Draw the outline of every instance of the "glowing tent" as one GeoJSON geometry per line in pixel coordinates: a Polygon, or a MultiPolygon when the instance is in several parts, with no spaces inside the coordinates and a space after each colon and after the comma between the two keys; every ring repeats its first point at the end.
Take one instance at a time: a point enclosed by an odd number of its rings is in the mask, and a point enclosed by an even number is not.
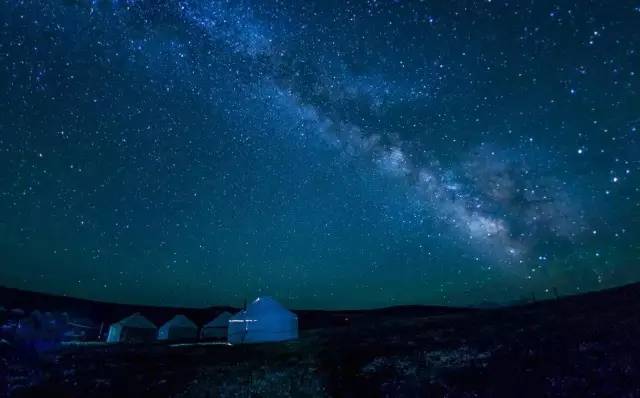
{"type": "Polygon", "coordinates": [[[183,315],[177,315],[164,324],[158,331],[158,340],[175,340],[196,339],[198,335],[198,328],[196,324],[183,315]]]}
{"type": "Polygon", "coordinates": [[[107,338],[107,342],[142,342],[155,340],[156,336],[157,328],[154,324],[139,313],[135,313],[110,326],[107,338]]]}
{"type": "Polygon", "coordinates": [[[233,316],[231,313],[225,311],[217,316],[217,317],[208,323],[204,325],[199,336],[203,339],[223,339],[227,338],[228,324],[229,319],[233,316]]]}
{"type": "Polygon", "coordinates": [[[259,297],[243,310],[231,317],[228,324],[228,342],[232,344],[254,343],[267,342],[273,342],[297,339],[298,335],[298,323],[297,316],[270,297],[259,297]]]}

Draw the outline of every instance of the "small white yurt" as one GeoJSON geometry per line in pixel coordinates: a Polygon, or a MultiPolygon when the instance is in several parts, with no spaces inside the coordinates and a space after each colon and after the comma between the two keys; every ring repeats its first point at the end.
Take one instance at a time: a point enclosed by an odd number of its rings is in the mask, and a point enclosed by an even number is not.
{"type": "Polygon", "coordinates": [[[298,321],[297,316],[270,297],[259,297],[243,310],[234,315],[229,319],[228,326],[228,342],[232,344],[256,343],[265,342],[273,342],[297,339],[298,335],[298,321]]]}
{"type": "Polygon", "coordinates": [[[228,323],[229,320],[232,316],[232,314],[226,311],[219,315],[211,321],[203,326],[200,335],[201,339],[227,339],[228,323]]]}
{"type": "Polygon", "coordinates": [[[135,313],[110,326],[107,338],[107,342],[142,342],[155,340],[157,332],[157,327],[150,321],[139,313],[135,313]]]}
{"type": "Polygon", "coordinates": [[[196,339],[198,335],[198,328],[196,324],[185,316],[183,315],[176,315],[159,329],[158,334],[158,340],[179,340],[196,339]]]}

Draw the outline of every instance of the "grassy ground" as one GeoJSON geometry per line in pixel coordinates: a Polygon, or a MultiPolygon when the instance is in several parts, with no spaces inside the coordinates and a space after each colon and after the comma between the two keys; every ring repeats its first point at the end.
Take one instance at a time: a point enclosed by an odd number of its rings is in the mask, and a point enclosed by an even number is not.
{"type": "Polygon", "coordinates": [[[363,317],[349,326],[304,331],[298,341],[278,344],[241,346],[86,346],[66,347],[48,354],[6,363],[7,392],[14,396],[73,396],[94,398],[112,396],[235,397],[270,397],[281,396],[304,397],[340,396],[349,397],[405,396],[494,397],[498,396],[539,397],[543,396],[566,397],[640,397],[640,288],[628,289],[524,307],[428,317],[393,316],[373,321],[363,317]]]}

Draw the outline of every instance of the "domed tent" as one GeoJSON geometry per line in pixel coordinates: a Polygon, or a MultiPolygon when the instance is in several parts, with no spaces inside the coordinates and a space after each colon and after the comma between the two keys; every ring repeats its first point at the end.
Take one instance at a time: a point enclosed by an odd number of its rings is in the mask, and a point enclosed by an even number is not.
{"type": "Polygon", "coordinates": [[[173,340],[196,339],[198,334],[198,328],[196,324],[183,315],[177,315],[167,322],[159,329],[158,336],[158,340],[173,340]]]}
{"type": "Polygon", "coordinates": [[[298,323],[297,316],[270,297],[259,297],[243,310],[231,317],[228,324],[228,342],[233,344],[273,342],[297,339],[298,335],[298,323]]]}
{"type": "Polygon", "coordinates": [[[154,324],[139,313],[135,313],[110,326],[107,338],[107,342],[142,342],[155,340],[157,328],[154,324]]]}
{"type": "Polygon", "coordinates": [[[223,339],[227,337],[228,323],[229,320],[232,316],[232,314],[226,311],[225,311],[208,323],[204,325],[199,336],[203,339],[223,339]]]}

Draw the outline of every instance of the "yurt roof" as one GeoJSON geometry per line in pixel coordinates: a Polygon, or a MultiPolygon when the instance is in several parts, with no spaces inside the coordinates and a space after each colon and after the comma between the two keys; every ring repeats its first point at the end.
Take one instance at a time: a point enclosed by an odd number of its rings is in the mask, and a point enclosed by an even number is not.
{"type": "Polygon", "coordinates": [[[297,318],[295,314],[287,309],[271,297],[259,297],[247,306],[246,310],[243,310],[232,316],[231,319],[242,319],[249,317],[259,316],[262,314],[268,314],[272,316],[276,315],[280,317],[297,318]]]}
{"type": "Polygon", "coordinates": [[[228,320],[234,315],[226,311],[219,315],[211,321],[204,325],[204,327],[226,327],[228,323],[228,320]]]}
{"type": "Polygon", "coordinates": [[[185,327],[196,328],[197,330],[197,325],[192,321],[185,316],[180,314],[175,316],[164,325],[162,326],[174,326],[185,327]]]}
{"type": "Polygon", "coordinates": [[[135,313],[117,322],[117,324],[124,326],[139,328],[151,328],[156,329],[156,326],[150,321],[139,313],[135,313]]]}

